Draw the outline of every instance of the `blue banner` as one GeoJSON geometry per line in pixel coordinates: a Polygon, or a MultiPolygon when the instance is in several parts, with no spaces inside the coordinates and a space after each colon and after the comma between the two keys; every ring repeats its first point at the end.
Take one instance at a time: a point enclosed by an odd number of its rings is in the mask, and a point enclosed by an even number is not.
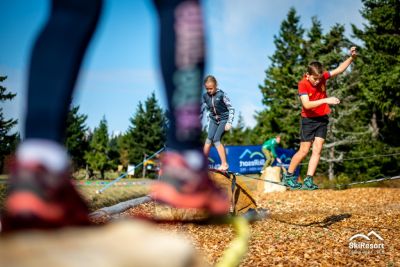
{"type": "MultiPolygon", "coordinates": [[[[262,145],[258,145],[254,146],[225,146],[228,164],[229,164],[229,171],[245,174],[260,173],[264,164],[266,160],[265,156],[262,151],[262,145]]],[[[292,149],[285,149],[278,147],[276,148],[277,156],[281,159],[283,168],[288,169],[292,156],[297,152],[292,149]]],[[[215,147],[212,147],[208,159],[210,168],[218,168],[220,165],[220,159],[216,150],[215,147]]],[[[271,166],[280,165],[275,159],[271,166]]],[[[299,166],[295,172],[297,176],[299,173],[299,166]]]]}

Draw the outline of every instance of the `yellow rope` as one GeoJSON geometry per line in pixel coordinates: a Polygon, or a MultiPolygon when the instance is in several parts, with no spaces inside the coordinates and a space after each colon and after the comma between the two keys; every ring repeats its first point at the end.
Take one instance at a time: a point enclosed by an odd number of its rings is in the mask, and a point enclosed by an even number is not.
{"type": "Polygon", "coordinates": [[[229,246],[224,252],[219,262],[214,267],[234,267],[239,266],[240,262],[247,252],[248,248],[248,244],[250,237],[250,231],[249,222],[245,218],[241,217],[232,217],[232,223],[236,233],[236,236],[229,246]]]}

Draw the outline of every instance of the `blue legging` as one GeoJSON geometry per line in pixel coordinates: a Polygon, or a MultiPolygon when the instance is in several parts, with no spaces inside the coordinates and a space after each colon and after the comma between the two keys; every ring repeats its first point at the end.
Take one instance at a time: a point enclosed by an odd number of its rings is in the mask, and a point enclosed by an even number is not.
{"type": "Polygon", "coordinates": [[[206,141],[207,145],[208,144],[214,143],[214,146],[217,147],[221,144],[221,140],[225,132],[225,126],[227,122],[227,120],[220,121],[219,123],[218,123],[211,119],[209,125],[208,131],[208,135],[206,141]]]}
{"type": "MultiPolygon", "coordinates": [[[[30,63],[28,87],[28,103],[25,130],[25,138],[34,138],[47,139],[62,143],[65,137],[66,121],[73,91],[84,54],[96,27],[102,8],[102,0],[53,0],[50,17],[35,43],[32,54],[30,63]]],[[[168,145],[176,150],[200,148],[201,144],[200,102],[203,75],[204,71],[204,40],[202,16],[198,1],[168,0],[154,0],[159,15],[160,29],[160,50],[161,66],[170,114],[170,126],[168,134],[168,145]]]]}

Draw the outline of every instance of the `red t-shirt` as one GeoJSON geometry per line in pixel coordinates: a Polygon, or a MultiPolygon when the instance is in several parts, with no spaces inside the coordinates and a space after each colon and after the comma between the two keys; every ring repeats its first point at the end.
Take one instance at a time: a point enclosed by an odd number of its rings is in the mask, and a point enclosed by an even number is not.
{"type": "MultiPolygon", "coordinates": [[[[320,82],[317,86],[313,86],[311,82],[307,80],[305,75],[298,85],[298,90],[299,96],[307,94],[309,97],[309,101],[313,101],[325,98],[327,98],[326,87],[326,80],[330,78],[330,72],[325,71],[322,75],[320,82]]],[[[308,109],[302,108],[301,115],[303,117],[317,117],[326,115],[330,113],[329,105],[325,103],[321,105],[314,108],[308,109]]]]}

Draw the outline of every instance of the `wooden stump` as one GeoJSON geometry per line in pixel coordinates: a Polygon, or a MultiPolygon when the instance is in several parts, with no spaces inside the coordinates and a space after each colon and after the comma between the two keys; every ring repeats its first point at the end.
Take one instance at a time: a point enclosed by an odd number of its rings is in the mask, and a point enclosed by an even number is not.
{"type": "Polygon", "coordinates": [[[273,182],[278,183],[282,182],[281,181],[281,168],[276,166],[274,167],[267,167],[264,171],[261,176],[262,179],[267,180],[272,182],[265,182],[264,183],[264,193],[277,192],[281,192],[286,191],[286,187],[285,186],[272,183],[273,182]]]}
{"type": "Polygon", "coordinates": [[[69,228],[47,231],[28,231],[5,235],[0,238],[0,266],[14,267],[18,266],[31,267],[59,266],[64,267],[90,266],[103,267],[120,267],[124,266],[147,267],[151,266],[158,267],[183,266],[208,266],[200,257],[189,241],[176,234],[172,235],[160,230],[148,223],[133,221],[120,221],[103,226],[74,228],[69,228]]]}

